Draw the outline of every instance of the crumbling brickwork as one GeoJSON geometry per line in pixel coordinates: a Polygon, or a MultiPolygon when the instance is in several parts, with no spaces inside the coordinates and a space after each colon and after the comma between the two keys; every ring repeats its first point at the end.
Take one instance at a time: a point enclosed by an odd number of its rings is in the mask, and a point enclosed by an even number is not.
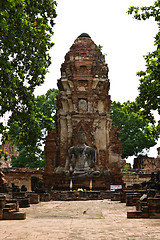
{"type": "Polygon", "coordinates": [[[86,144],[96,150],[96,159],[95,170],[97,170],[104,174],[110,172],[116,174],[120,174],[120,163],[122,150],[118,132],[112,125],[112,118],[109,113],[111,102],[109,92],[110,86],[110,82],[108,78],[108,68],[103,55],[97,45],[92,40],[88,34],[81,34],[75,41],[66,55],[65,60],[61,67],[61,77],[58,81],[59,94],[57,97],[57,103],[58,109],[56,113],[56,127],[54,133],[49,133],[46,141],[45,150],[46,158],[45,173],[63,174],[69,167],[68,154],[68,150],[71,146],[75,146],[77,143],[76,137],[79,130],[82,127],[86,134],[87,138],[86,144]]]}
{"type": "Polygon", "coordinates": [[[134,161],[133,168],[139,170],[147,170],[151,172],[154,171],[158,171],[156,170],[160,169],[160,158],[158,155],[157,158],[150,157],[146,156],[138,156],[138,157],[134,159],[134,161]]]}
{"type": "Polygon", "coordinates": [[[11,187],[12,183],[13,183],[19,187],[20,189],[22,185],[24,185],[26,186],[28,191],[30,192],[31,190],[31,177],[34,176],[42,180],[43,178],[43,172],[40,170],[34,170],[22,168],[4,168],[3,171],[5,179],[9,186],[11,187]]]}
{"type": "Polygon", "coordinates": [[[1,167],[3,168],[7,168],[11,167],[11,159],[12,155],[16,157],[19,155],[19,154],[15,145],[13,145],[9,142],[5,143],[5,144],[0,146],[0,150],[2,150],[6,153],[8,154],[7,160],[5,160],[3,154],[0,160],[1,167]]]}

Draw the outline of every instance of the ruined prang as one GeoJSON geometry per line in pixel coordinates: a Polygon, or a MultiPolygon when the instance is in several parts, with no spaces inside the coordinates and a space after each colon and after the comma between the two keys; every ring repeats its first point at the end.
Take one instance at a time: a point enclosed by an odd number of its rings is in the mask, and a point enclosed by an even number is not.
{"type": "Polygon", "coordinates": [[[46,188],[50,188],[63,187],[69,185],[66,173],[70,169],[69,150],[72,146],[77,146],[77,134],[82,128],[86,136],[86,140],[85,145],[95,150],[95,158],[94,171],[98,171],[100,175],[94,183],[94,186],[98,188],[109,188],[109,184],[121,184],[122,180],[120,170],[120,163],[122,151],[119,137],[119,133],[116,128],[112,125],[112,116],[109,114],[111,103],[109,92],[110,86],[110,82],[108,78],[108,66],[105,62],[105,58],[100,49],[93,41],[89,35],[83,32],[75,41],[66,55],[65,60],[61,67],[61,77],[58,81],[58,85],[59,93],[57,97],[57,109],[55,121],[55,128],[53,132],[49,132],[46,140],[45,149],[45,153],[46,157],[44,179],[46,188]]]}

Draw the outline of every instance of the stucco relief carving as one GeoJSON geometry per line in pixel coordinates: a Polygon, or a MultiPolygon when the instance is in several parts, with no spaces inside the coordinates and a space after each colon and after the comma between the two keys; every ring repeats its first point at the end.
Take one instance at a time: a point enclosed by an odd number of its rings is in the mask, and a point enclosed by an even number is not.
{"type": "Polygon", "coordinates": [[[79,99],[78,104],[78,108],[79,112],[87,112],[88,110],[88,104],[87,100],[83,99],[79,99]]]}

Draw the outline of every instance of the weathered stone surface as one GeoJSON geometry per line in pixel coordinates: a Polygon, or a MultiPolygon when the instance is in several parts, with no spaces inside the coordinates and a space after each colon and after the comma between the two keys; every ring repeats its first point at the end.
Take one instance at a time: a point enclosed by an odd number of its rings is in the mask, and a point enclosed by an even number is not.
{"type": "Polygon", "coordinates": [[[7,168],[11,167],[11,159],[13,155],[14,155],[16,158],[19,154],[17,150],[17,147],[16,146],[12,144],[9,141],[3,145],[0,145],[0,150],[3,150],[5,154],[6,153],[8,154],[8,158],[6,159],[5,160],[3,153],[0,159],[0,164],[2,168],[7,168]]]}
{"type": "Polygon", "coordinates": [[[26,209],[27,217],[26,221],[0,221],[0,238],[7,240],[25,240],[34,239],[43,240],[60,239],[73,240],[77,239],[94,240],[128,240],[156,240],[160,239],[160,219],[127,219],[127,215],[126,213],[128,210],[133,211],[135,207],[127,207],[123,204],[113,201],[107,200],[89,201],[52,201],[34,205],[26,209]]]}
{"type": "Polygon", "coordinates": [[[150,172],[154,171],[158,171],[156,170],[160,169],[160,158],[158,154],[157,158],[150,157],[146,156],[138,156],[138,157],[134,159],[134,163],[133,168],[136,169],[150,172]]]}
{"type": "Polygon", "coordinates": [[[146,203],[144,206],[142,203],[137,207],[139,207],[138,211],[131,212],[127,212],[127,218],[152,218],[150,219],[155,218],[160,219],[160,198],[148,198],[146,203]]]}
{"type": "Polygon", "coordinates": [[[5,176],[0,166],[0,186],[3,184],[7,184],[7,182],[5,178],[5,176]]]}
{"type": "Polygon", "coordinates": [[[68,174],[73,178],[82,177],[86,176],[90,178],[91,178],[100,174],[100,172],[98,171],[94,171],[93,169],[95,165],[95,150],[92,148],[86,145],[86,135],[82,127],[81,128],[77,134],[77,139],[78,145],[73,147],[69,148],[69,169],[68,174]]]}
{"type": "Polygon", "coordinates": [[[51,195],[51,199],[55,201],[59,200],[64,201],[76,201],[76,200],[80,201],[93,200],[97,200],[102,199],[102,197],[100,191],[53,191],[51,195]]]}
{"type": "Polygon", "coordinates": [[[0,198],[0,220],[22,220],[26,218],[26,213],[22,212],[19,212],[19,201],[17,200],[6,200],[6,196],[5,195],[1,195],[0,198]]]}
{"type": "MultiPolygon", "coordinates": [[[[65,60],[61,67],[61,77],[58,81],[59,94],[57,97],[57,103],[58,109],[56,113],[56,127],[53,133],[49,132],[46,141],[45,147],[46,161],[44,178],[46,186],[52,186],[56,187],[55,183],[56,179],[56,174],[60,174],[64,176],[65,172],[69,169],[69,157],[68,150],[73,146],[77,146],[77,134],[82,127],[86,135],[86,145],[87,145],[95,150],[95,162],[94,171],[100,171],[102,175],[112,175],[120,174],[120,163],[122,150],[119,138],[119,132],[112,125],[112,118],[109,113],[111,102],[109,93],[110,83],[108,77],[108,68],[103,55],[100,51],[97,46],[87,34],[81,34],[75,41],[66,55],[65,60]]],[[[122,183],[122,179],[120,176],[117,184],[122,183]]],[[[106,176],[107,181],[111,182],[111,177],[106,176]]]]}
{"type": "Polygon", "coordinates": [[[4,212],[3,216],[3,220],[22,220],[26,219],[26,213],[24,212],[4,212]]]}
{"type": "Polygon", "coordinates": [[[38,204],[40,201],[40,195],[36,193],[32,192],[28,193],[27,194],[27,195],[30,200],[30,204],[38,204]]]}
{"type": "Polygon", "coordinates": [[[51,200],[51,197],[49,193],[41,193],[40,196],[40,201],[43,202],[47,202],[51,200]]]}
{"type": "MultiPolygon", "coordinates": [[[[43,179],[42,170],[36,170],[21,168],[8,168],[10,169],[4,168],[3,171],[4,175],[5,173],[5,178],[8,183],[9,186],[13,185],[11,184],[13,183],[19,187],[20,188],[23,186],[21,185],[25,185],[28,191],[31,191],[31,178],[34,176],[41,179],[41,180],[43,179]]],[[[1,192],[1,188],[0,186],[0,190],[1,192]]]]}

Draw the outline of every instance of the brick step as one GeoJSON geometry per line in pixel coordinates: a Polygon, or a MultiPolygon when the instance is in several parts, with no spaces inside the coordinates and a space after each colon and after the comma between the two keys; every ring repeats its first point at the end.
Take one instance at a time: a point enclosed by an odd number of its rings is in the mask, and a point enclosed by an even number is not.
{"type": "Polygon", "coordinates": [[[30,204],[38,204],[40,201],[40,195],[36,193],[27,193],[27,196],[30,200],[30,204]]]}
{"type": "Polygon", "coordinates": [[[17,208],[16,203],[6,203],[5,208],[14,209],[16,209],[17,208]]]}
{"type": "Polygon", "coordinates": [[[22,220],[26,219],[26,213],[24,212],[18,212],[10,211],[8,212],[4,212],[3,215],[3,220],[22,220]]]}
{"type": "Polygon", "coordinates": [[[135,212],[127,212],[127,218],[148,218],[149,216],[147,212],[137,211],[133,211],[135,212]]]}
{"type": "Polygon", "coordinates": [[[25,208],[30,207],[30,199],[28,198],[23,198],[25,199],[21,198],[23,199],[18,198],[17,200],[19,203],[19,208],[25,208]]]}
{"type": "Polygon", "coordinates": [[[127,212],[127,218],[141,218],[142,216],[142,211],[136,211],[132,212],[127,212]]]}

